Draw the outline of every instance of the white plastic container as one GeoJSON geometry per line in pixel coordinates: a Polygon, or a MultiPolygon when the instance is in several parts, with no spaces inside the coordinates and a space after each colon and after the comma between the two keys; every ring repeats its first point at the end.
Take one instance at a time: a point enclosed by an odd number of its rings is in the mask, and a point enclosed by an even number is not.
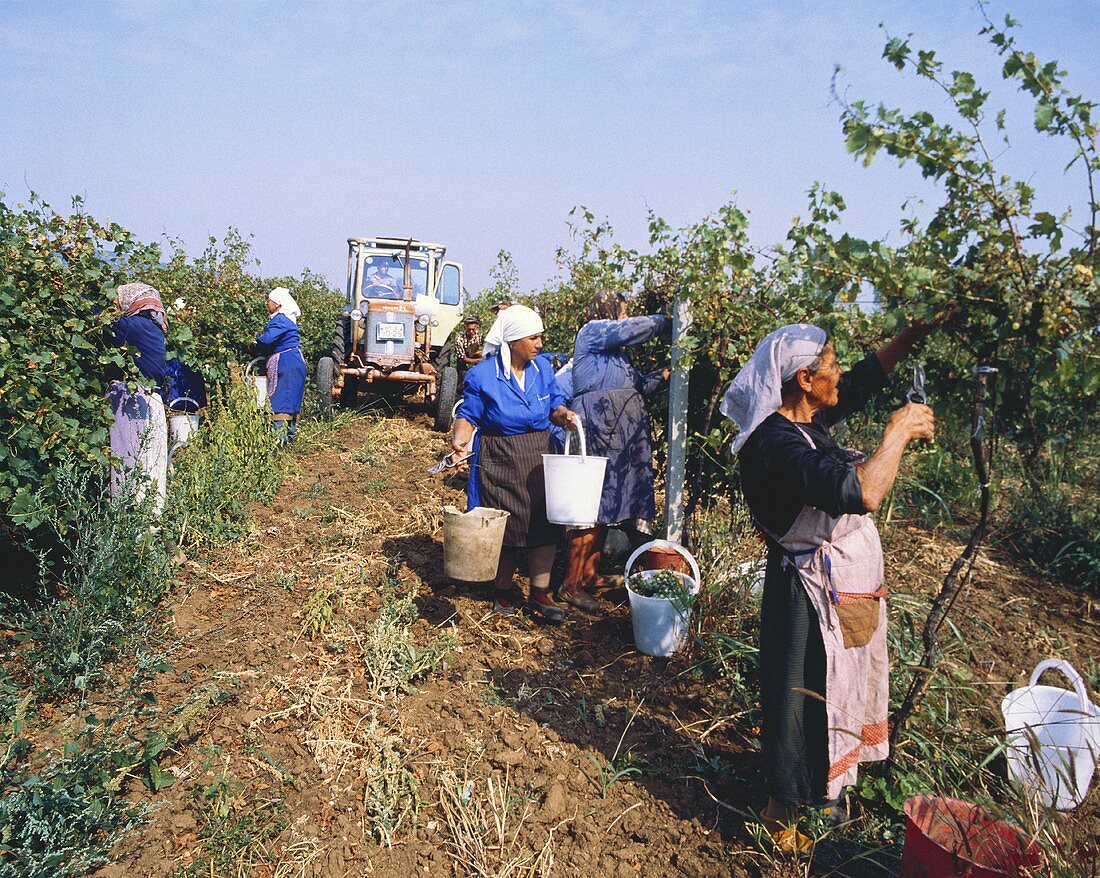
{"type": "Polygon", "coordinates": [[[630,604],[632,625],[636,649],[645,654],[658,657],[671,656],[683,643],[690,622],[691,608],[682,606],[670,599],[648,597],[638,594],[631,588],[630,579],[635,561],[651,548],[674,549],[686,559],[692,571],[692,576],[673,570],[646,570],[638,572],[646,578],[665,572],[671,572],[680,579],[688,594],[693,597],[698,594],[701,582],[701,574],[695,558],[681,545],[665,540],[653,540],[637,548],[628,559],[624,571],[624,576],[630,604]]]}
{"type": "Polygon", "coordinates": [[[576,433],[579,439],[580,455],[570,454],[570,443],[573,432],[566,431],[564,454],[543,454],[546,494],[547,518],[551,523],[578,527],[591,527],[597,523],[608,458],[587,455],[583,428],[578,418],[576,433]]]}
{"type": "Polygon", "coordinates": [[[414,302],[414,316],[418,318],[424,316],[434,317],[438,315],[440,306],[439,301],[433,297],[423,294],[416,294],[414,302]]]}
{"type": "Polygon", "coordinates": [[[253,385],[258,407],[262,409],[266,407],[268,394],[268,383],[266,372],[259,372],[253,371],[258,364],[266,368],[266,359],[262,357],[258,357],[250,361],[246,369],[246,377],[253,385]]]}
{"type": "Polygon", "coordinates": [[[1002,702],[1008,745],[1006,753],[1009,777],[1029,796],[1038,800],[1042,805],[1064,811],[1073,809],[1083,802],[1089,790],[1100,754],[1100,708],[1090,702],[1082,678],[1068,662],[1060,659],[1048,659],[1039,663],[1032,673],[1029,685],[1012,691],[1002,702]],[[1049,669],[1059,670],[1069,679],[1072,689],[1036,684],[1043,672],[1049,669]]]}
{"type": "Polygon", "coordinates": [[[738,577],[740,582],[746,585],[749,595],[755,598],[762,596],[767,564],[766,558],[758,561],[744,562],[738,566],[738,577]]]}
{"type": "Polygon", "coordinates": [[[174,407],[181,403],[190,403],[198,409],[198,404],[194,399],[187,397],[180,397],[168,404],[168,417],[169,447],[175,449],[183,446],[199,427],[200,417],[197,413],[190,413],[183,411],[176,411],[174,407]]]}
{"type": "Polygon", "coordinates": [[[444,572],[448,577],[468,582],[486,582],[495,578],[509,512],[487,507],[477,507],[464,513],[454,506],[445,506],[443,530],[444,554],[444,572]]]}

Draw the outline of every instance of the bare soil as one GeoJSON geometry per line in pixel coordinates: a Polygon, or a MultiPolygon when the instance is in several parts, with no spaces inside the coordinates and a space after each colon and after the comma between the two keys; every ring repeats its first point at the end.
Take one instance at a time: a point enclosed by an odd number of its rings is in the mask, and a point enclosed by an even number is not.
{"type": "MultiPolygon", "coordinates": [[[[603,616],[591,619],[574,612],[562,627],[493,616],[484,589],[450,581],[442,574],[441,506],[463,503],[461,479],[426,475],[445,444],[422,417],[378,419],[358,413],[317,446],[300,451],[275,501],[254,508],[254,527],[244,542],[194,554],[182,564],[165,637],[173,669],[153,685],[165,723],[183,729],[161,765],[177,776],[173,786],[154,795],[133,781],[127,794],[156,805],[149,823],[119,844],[100,878],[170,875],[210,855],[210,818],[216,806],[231,818],[246,818],[237,842],[225,841],[225,861],[202,873],[265,876],[446,876],[476,874],[467,839],[455,830],[455,797],[506,816],[505,844],[485,855],[494,875],[739,876],[776,874],[746,825],[763,796],[753,716],[730,709],[723,686],[689,671],[692,655],[653,660],[634,651],[625,592],[602,592],[603,616]],[[373,586],[389,570],[415,594],[420,617],[411,627],[419,644],[453,633],[451,659],[405,693],[372,696],[356,638],[377,616],[380,599],[373,586]],[[369,820],[364,784],[378,766],[362,732],[373,721],[391,732],[421,798],[415,818],[406,817],[388,847],[369,820]],[[314,637],[308,629],[310,596],[327,587],[333,612],[314,637]]],[[[954,617],[974,651],[967,666],[989,697],[975,722],[995,726],[1000,698],[1042,658],[1055,653],[1094,673],[1100,651],[1099,608],[1066,585],[1032,578],[987,554],[954,617]]],[[[895,524],[884,529],[893,590],[930,596],[961,545],[956,538],[895,524]]]]}

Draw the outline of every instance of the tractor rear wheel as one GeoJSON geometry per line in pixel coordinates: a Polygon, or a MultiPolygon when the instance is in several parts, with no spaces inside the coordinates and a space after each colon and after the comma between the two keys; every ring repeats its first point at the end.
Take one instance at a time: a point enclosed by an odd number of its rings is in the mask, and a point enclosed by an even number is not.
{"type": "Polygon", "coordinates": [[[331,357],[324,357],[319,360],[316,375],[316,382],[319,399],[319,408],[322,418],[329,420],[332,416],[332,389],[334,380],[336,365],[331,357]]]}
{"type": "Polygon", "coordinates": [[[454,367],[447,366],[442,369],[439,374],[434,422],[435,430],[442,432],[449,432],[453,425],[454,418],[453,411],[457,395],[458,374],[454,367]]]}

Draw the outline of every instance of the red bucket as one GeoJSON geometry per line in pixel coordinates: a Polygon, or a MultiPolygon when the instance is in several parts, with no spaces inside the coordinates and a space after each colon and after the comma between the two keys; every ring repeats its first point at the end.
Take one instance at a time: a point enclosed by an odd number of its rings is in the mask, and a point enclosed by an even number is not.
{"type": "Polygon", "coordinates": [[[1042,874],[1043,859],[1037,847],[1023,838],[1019,830],[1005,822],[987,817],[979,806],[956,799],[925,796],[911,798],[905,802],[906,834],[899,878],[1039,878],[1042,874]]]}

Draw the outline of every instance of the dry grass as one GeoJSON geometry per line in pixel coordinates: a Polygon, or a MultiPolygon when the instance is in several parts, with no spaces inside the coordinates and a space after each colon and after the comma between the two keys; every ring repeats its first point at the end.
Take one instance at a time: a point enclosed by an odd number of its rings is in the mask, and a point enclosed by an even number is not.
{"type": "Polygon", "coordinates": [[[288,707],[272,712],[257,720],[258,724],[271,723],[291,717],[301,721],[300,738],[324,774],[328,786],[335,792],[353,794],[362,804],[364,834],[390,847],[401,832],[415,825],[422,804],[417,780],[410,767],[417,748],[409,743],[402,731],[399,719],[374,698],[356,696],[353,672],[342,669],[338,675],[323,671],[318,679],[276,680],[275,685],[292,701],[288,707]]]}
{"type": "Polygon", "coordinates": [[[532,810],[530,800],[516,796],[511,786],[509,773],[505,771],[503,779],[493,774],[483,778],[468,765],[460,771],[449,769],[442,771],[440,783],[440,806],[446,850],[462,873],[483,878],[549,878],[554,863],[553,846],[555,834],[571,817],[546,830],[546,838],[529,846],[535,835],[528,823],[532,810]]]}

